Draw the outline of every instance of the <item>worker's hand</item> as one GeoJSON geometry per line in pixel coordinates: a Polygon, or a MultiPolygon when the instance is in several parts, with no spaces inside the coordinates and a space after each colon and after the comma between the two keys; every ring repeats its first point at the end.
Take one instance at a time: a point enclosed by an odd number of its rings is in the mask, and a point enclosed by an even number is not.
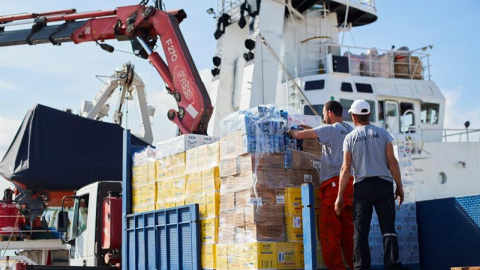
{"type": "Polygon", "coordinates": [[[395,201],[398,197],[399,199],[398,205],[401,206],[404,200],[404,195],[403,186],[397,186],[395,192],[395,201]]]}
{"type": "Polygon", "coordinates": [[[337,196],[337,198],[335,202],[335,211],[337,215],[340,215],[341,213],[342,208],[343,204],[343,197],[339,196],[337,196]]]}
{"type": "Polygon", "coordinates": [[[297,125],[300,127],[306,129],[311,129],[313,128],[308,125],[301,124],[303,125],[297,125]]]}

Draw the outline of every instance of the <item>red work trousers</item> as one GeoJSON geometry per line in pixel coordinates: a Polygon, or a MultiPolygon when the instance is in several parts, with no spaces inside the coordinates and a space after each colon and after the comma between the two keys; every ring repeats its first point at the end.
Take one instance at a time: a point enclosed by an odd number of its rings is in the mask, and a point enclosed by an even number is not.
{"type": "Polygon", "coordinates": [[[323,258],[324,262],[328,269],[337,270],[346,269],[342,256],[342,252],[348,266],[353,270],[353,236],[354,232],[353,221],[353,209],[352,205],[353,199],[353,177],[351,177],[345,191],[343,206],[340,217],[336,214],[334,205],[337,197],[339,185],[339,177],[336,176],[323,182],[320,187],[320,206],[319,233],[323,258]]]}

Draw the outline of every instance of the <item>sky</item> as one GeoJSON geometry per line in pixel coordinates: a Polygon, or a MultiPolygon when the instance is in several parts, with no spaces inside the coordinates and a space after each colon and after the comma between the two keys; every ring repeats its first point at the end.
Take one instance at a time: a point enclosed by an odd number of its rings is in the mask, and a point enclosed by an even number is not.
{"type": "MultiPolygon", "coordinates": [[[[124,63],[130,61],[135,65],[135,70],[145,83],[149,102],[156,107],[156,113],[153,119],[154,143],[175,136],[175,125],[167,120],[166,115],[168,109],[177,107],[172,97],[166,94],[162,79],[148,62],[124,51],[131,52],[129,42],[106,41],[117,49],[115,53],[105,52],[92,42],[75,45],[71,43],[65,43],[60,46],[47,45],[0,47],[0,159],[4,156],[27,111],[38,103],[62,110],[69,108],[78,114],[82,98],[92,100],[104,84],[95,75],[109,76],[124,63]]],[[[345,35],[344,45],[355,45],[361,47],[375,47],[379,49],[390,49],[394,44],[396,48],[407,46],[412,50],[432,44],[434,48],[430,51],[430,74],[447,99],[445,128],[463,128],[463,123],[468,120],[472,128],[480,129],[480,92],[477,81],[480,76],[480,54],[478,48],[480,41],[478,16],[479,17],[480,1],[474,0],[443,1],[433,0],[404,0],[402,1],[376,1],[378,20],[370,25],[354,28],[350,34],[345,35]]],[[[183,8],[188,16],[181,24],[181,29],[190,51],[198,69],[208,73],[213,66],[211,60],[215,53],[216,40],[212,37],[216,27],[214,17],[205,11],[209,8],[216,8],[217,0],[163,0],[167,10],[183,8]]],[[[140,2],[123,0],[113,1],[75,0],[23,1],[1,0],[0,5],[0,15],[41,12],[71,8],[76,8],[78,12],[101,10],[111,10],[118,6],[134,5],[140,2]]],[[[141,127],[135,104],[130,104],[126,122],[134,132],[141,127]]],[[[112,115],[116,99],[110,101],[112,115]]],[[[0,178],[0,186],[8,183],[0,178]]],[[[28,28],[30,24],[21,27],[28,28]]]]}

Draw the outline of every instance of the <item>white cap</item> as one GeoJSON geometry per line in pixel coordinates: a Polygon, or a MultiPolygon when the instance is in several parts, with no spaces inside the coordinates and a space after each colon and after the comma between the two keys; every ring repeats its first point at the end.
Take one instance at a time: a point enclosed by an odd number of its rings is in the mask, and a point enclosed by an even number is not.
{"type": "Polygon", "coordinates": [[[348,109],[348,113],[352,113],[358,115],[366,115],[370,113],[370,107],[369,103],[362,99],[358,99],[353,102],[349,110],[348,109]]]}

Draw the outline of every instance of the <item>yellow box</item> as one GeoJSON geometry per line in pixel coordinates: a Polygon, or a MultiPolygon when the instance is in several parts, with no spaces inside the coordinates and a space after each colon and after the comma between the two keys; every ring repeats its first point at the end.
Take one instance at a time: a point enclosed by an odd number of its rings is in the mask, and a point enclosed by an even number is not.
{"type": "Polygon", "coordinates": [[[154,160],[147,162],[147,168],[148,172],[147,183],[154,183],[156,180],[156,167],[155,160],[154,160]]]}
{"type": "Polygon", "coordinates": [[[167,208],[166,206],[166,202],[164,201],[157,201],[155,204],[155,210],[159,210],[167,208]]]}
{"type": "Polygon", "coordinates": [[[215,167],[208,169],[204,170],[201,172],[202,182],[202,191],[200,192],[204,193],[215,190],[220,190],[220,186],[221,180],[219,174],[219,167],[215,167]]]}
{"type": "Polygon", "coordinates": [[[208,159],[209,160],[208,163],[209,167],[218,167],[220,164],[220,143],[219,141],[208,145],[209,150],[207,151],[209,152],[208,159]]]}
{"type": "Polygon", "coordinates": [[[216,268],[225,270],[229,269],[228,260],[228,245],[224,244],[217,244],[216,247],[216,268]]]}
{"type": "Polygon", "coordinates": [[[199,171],[204,170],[208,168],[208,157],[209,153],[208,150],[208,145],[206,144],[197,147],[197,168],[199,171]]]}
{"type": "Polygon", "coordinates": [[[143,186],[140,186],[132,188],[132,191],[133,197],[136,197],[136,201],[138,205],[142,205],[145,204],[145,194],[143,186]]]}
{"type": "Polygon", "coordinates": [[[202,220],[200,221],[201,229],[201,241],[204,243],[217,243],[218,237],[218,218],[211,218],[209,219],[202,220]]]}
{"type": "Polygon", "coordinates": [[[155,209],[155,203],[150,203],[143,206],[143,211],[145,212],[154,211],[155,209]]]}
{"type": "Polygon", "coordinates": [[[272,242],[253,242],[255,243],[240,244],[243,248],[240,249],[240,269],[277,269],[277,262],[276,243],[272,242]]]}
{"type": "Polygon", "coordinates": [[[288,187],[290,188],[285,188],[285,215],[301,215],[302,213],[302,205],[301,188],[296,188],[288,187]]]}
{"type": "Polygon", "coordinates": [[[186,178],[187,180],[186,191],[186,195],[197,195],[201,193],[202,186],[201,183],[201,172],[192,172],[188,174],[187,174],[186,178]]]}
{"type": "Polygon", "coordinates": [[[199,171],[199,162],[198,147],[194,148],[193,148],[186,151],[186,169],[187,173],[195,172],[199,171]]]}
{"type": "Polygon", "coordinates": [[[197,196],[193,195],[189,196],[186,196],[185,199],[185,205],[189,205],[193,204],[198,203],[197,200],[197,196]]]}
{"type": "Polygon", "coordinates": [[[216,244],[202,244],[201,255],[201,259],[202,269],[216,269],[216,244]]]}
{"type": "Polygon", "coordinates": [[[155,161],[156,173],[156,181],[158,181],[163,179],[166,177],[167,167],[165,162],[165,158],[162,158],[155,161]]]}
{"type": "Polygon", "coordinates": [[[200,218],[207,218],[207,209],[206,198],[206,194],[198,194],[200,195],[196,195],[197,199],[197,203],[199,204],[199,212],[200,218]]]}
{"type": "MultiPolygon", "coordinates": [[[[237,270],[244,269],[246,268],[241,267],[243,258],[245,256],[242,256],[242,252],[244,249],[243,245],[237,244],[228,244],[228,254],[227,258],[228,262],[228,270],[237,270]]],[[[251,269],[252,268],[248,268],[246,269],[251,269]]]]}
{"type": "Polygon", "coordinates": [[[181,198],[183,199],[186,195],[186,181],[184,177],[177,177],[172,179],[172,197],[173,199],[177,199],[181,198]]]}
{"type": "Polygon", "coordinates": [[[277,269],[298,269],[296,268],[295,247],[296,243],[281,242],[277,242],[276,244],[277,260],[277,269]]]}
{"type": "Polygon", "coordinates": [[[303,235],[302,216],[300,215],[288,215],[290,216],[285,216],[285,226],[287,237],[287,241],[290,242],[303,242],[303,235]]]}
{"type": "Polygon", "coordinates": [[[220,192],[216,191],[213,191],[206,193],[206,216],[209,217],[219,216],[220,208],[220,192]]]}
{"type": "Polygon", "coordinates": [[[169,200],[173,197],[172,194],[172,179],[165,179],[156,183],[157,185],[157,200],[165,200],[163,201],[169,200]]]}
{"type": "Polygon", "coordinates": [[[186,165],[186,156],[185,152],[183,152],[173,155],[173,161],[176,167],[185,167],[186,165]]]}
{"type": "Polygon", "coordinates": [[[156,196],[157,194],[156,189],[156,185],[154,182],[153,184],[149,184],[144,186],[143,189],[144,187],[145,204],[154,204],[156,201],[156,196]]]}
{"type": "Polygon", "coordinates": [[[295,243],[295,256],[296,268],[299,269],[303,269],[305,268],[304,259],[304,248],[303,243],[295,243]]]}
{"type": "Polygon", "coordinates": [[[175,203],[175,207],[183,206],[185,205],[185,201],[183,197],[181,198],[174,199],[175,203]]]}

